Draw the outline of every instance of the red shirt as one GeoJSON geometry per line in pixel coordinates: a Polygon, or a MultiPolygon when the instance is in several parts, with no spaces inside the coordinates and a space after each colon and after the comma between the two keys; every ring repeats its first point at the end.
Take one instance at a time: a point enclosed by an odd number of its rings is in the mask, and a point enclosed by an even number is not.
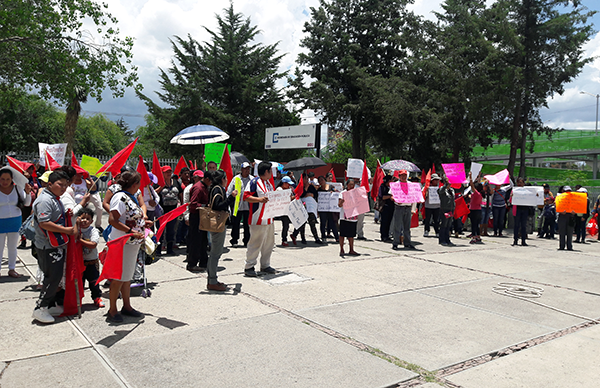
{"type": "Polygon", "coordinates": [[[477,191],[476,190],[472,193],[470,203],[470,210],[481,210],[482,199],[482,195],[477,191]]]}
{"type": "Polygon", "coordinates": [[[207,186],[205,186],[203,182],[199,181],[199,182],[195,183],[190,190],[190,203],[189,208],[190,212],[195,212],[200,207],[207,206],[209,199],[208,200],[209,195],[207,186]]]}

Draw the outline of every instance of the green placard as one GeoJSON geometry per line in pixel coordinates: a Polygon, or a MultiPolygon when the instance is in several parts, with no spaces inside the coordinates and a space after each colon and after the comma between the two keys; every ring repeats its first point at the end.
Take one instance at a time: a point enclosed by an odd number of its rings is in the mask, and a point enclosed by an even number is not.
{"type": "MultiPolygon", "coordinates": [[[[205,158],[206,163],[213,161],[220,167],[221,158],[222,158],[224,151],[225,144],[221,143],[211,143],[205,145],[205,152],[204,150],[205,158]]],[[[231,155],[231,144],[228,144],[228,150],[231,155]]]]}

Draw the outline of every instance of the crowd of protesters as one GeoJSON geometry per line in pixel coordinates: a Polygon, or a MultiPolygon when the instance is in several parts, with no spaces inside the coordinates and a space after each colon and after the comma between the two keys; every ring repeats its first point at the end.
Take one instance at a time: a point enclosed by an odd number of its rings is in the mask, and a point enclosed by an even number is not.
{"type": "MultiPolygon", "coordinates": [[[[39,263],[40,293],[33,315],[38,322],[49,323],[63,313],[65,242],[70,236],[81,243],[85,268],[82,281],[87,281],[95,306],[105,307],[97,281],[100,275],[98,247],[102,233],[108,241],[131,234],[123,250],[123,267],[119,277],[108,278],[110,305],[107,316],[110,321],[123,322],[123,315],[141,317],[140,313],[131,306],[130,282],[135,279],[141,245],[144,241],[146,228],[156,228],[154,219],[187,203],[188,207],[184,215],[169,222],[155,251],[154,256],[181,254],[185,245],[186,267],[189,272],[207,272],[207,290],[224,291],[229,287],[217,279],[217,265],[225,247],[246,247],[245,276],[251,277],[278,272],[270,264],[275,244],[274,220],[281,221],[280,246],[284,248],[299,244],[306,245],[306,224],[317,246],[329,243],[339,244],[339,256],[359,256],[355,249],[355,239],[366,239],[363,233],[364,214],[351,216],[345,213],[343,194],[339,198],[339,211],[318,212],[319,193],[353,191],[361,182],[357,179],[349,179],[342,185],[336,183],[333,174],[316,177],[312,174],[302,174],[299,189],[292,173],[272,177],[271,163],[263,162],[254,166],[258,176],[251,175],[252,164],[245,162],[231,182],[213,161],[202,170],[193,171],[186,167],[174,175],[171,166],[161,167],[165,185],[159,186],[157,177],[146,168],[151,185],[141,188],[141,174],[126,165],[109,183],[104,199],[100,199],[97,177],[83,175],[68,165],[50,172],[35,172],[33,166],[25,171],[26,184],[18,188],[14,180],[15,170],[5,167],[0,170],[0,246],[8,251],[8,277],[21,277],[16,270],[17,247],[26,248],[27,241],[20,231],[32,213],[35,229],[32,250],[39,263]],[[299,198],[307,209],[308,221],[294,230],[287,215],[267,219],[263,213],[269,191],[291,189],[291,199],[299,198]],[[227,245],[227,232],[208,232],[199,229],[201,207],[211,207],[214,211],[229,212],[229,240],[227,245]],[[109,225],[102,226],[103,210],[109,214],[109,225]],[[121,310],[116,309],[119,296],[123,304],[121,310]]],[[[407,251],[417,249],[411,228],[421,211],[425,237],[437,237],[439,245],[453,247],[452,239],[461,236],[468,218],[471,226],[470,244],[483,244],[482,237],[502,237],[511,212],[513,221],[513,245],[527,246],[528,227],[536,216],[539,220],[537,237],[552,240],[558,232],[560,250],[573,250],[573,233],[576,243],[585,243],[587,219],[598,210],[599,200],[592,207],[588,198],[588,212],[581,214],[557,213],[554,193],[544,184],[544,204],[537,207],[512,205],[513,184],[498,185],[470,176],[467,184],[451,185],[445,176],[431,174],[429,186],[435,190],[423,190],[424,203],[396,203],[389,187],[394,181],[409,182],[409,172],[402,170],[393,175],[385,175],[376,191],[375,222],[379,223],[379,240],[397,250],[402,244],[407,251]],[[459,206],[467,206],[469,216],[456,216],[459,206]]],[[[562,186],[557,194],[573,191],[570,186],[562,186]]],[[[516,187],[526,186],[526,182],[518,177],[516,187]]],[[[575,192],[587,193],[585,188],[576,185],[575,192]]]]}

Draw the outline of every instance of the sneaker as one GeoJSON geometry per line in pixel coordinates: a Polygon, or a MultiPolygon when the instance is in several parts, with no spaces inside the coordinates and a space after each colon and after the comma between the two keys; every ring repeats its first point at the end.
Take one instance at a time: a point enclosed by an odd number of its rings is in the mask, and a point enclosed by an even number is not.
{"type": "Polygon", "coordinates": [[[23,239],[18,247],[18,249],[26,249],[27,240],[25,239],[23,239]]]}
{"type": "Polygon", "coordinates": [[[302,241],[301,239],[301,243],[304,245],[307,245],[307,241],[304,239],[302,241]]]}
{"type": "Polygon", "coordinates": [[[237,242],[231,242],[231,245],[233,248],[237,248],[238,246],[237,242]]]}
{"type": "Polygon", "coordinates": [[[48,309],[48,313],[53,316],[56,317],[61,315],[62,313],[63,315],[64,310],[63,306],[57,305],[54,306],[49,308],[48,309]]]}
{"type": "Polygon", "coordinates": [[[297,245],[296,238],[292,233],[290,236],[290,237],[292,241],[293,244],[296,245],[297,245]]]}
{"type": "Polygon", "coordinates": [[[207,288],[208,290],[217,291],[226,291],[228,287],[223,283],[219,283],[221,282],[214,284],[207,284],[207,288]]]}
{"type": "Polygon", "coordinates": [[[257,277],[257,274],[253,266],[252,268],[248,268],[244,270],[244,275],[247,277],[257,277]]]}
{"type": "Polygon", "coordinates": [[[109,313],[107,313],[107,318],[110,322],[117,323],[122,323],[123,321],[123,317],[120,313],[116,313],[114,316],[109,313]]]}
{"type": "Polygon", "coordinates": [[[367,240],[363,235],[362,237],[358,237],[355,239],[362,241],[366,241],[367,240]]]}
{"type": "Polygon", "coordinates": [[[138,318],[142,317],[144,315],[142,313],[132,308],[131,310],[127,310],[124,308],[122,308],[120,313],[123,315],[129,316],[133,317],[138,318]]]}
{"type": "Polygon", "coordinates": [[[281,246],[283,247],[287,247],[290,245],[288,243],[284,241],[285,242],[282,242],[281,246]]]}
{"type": "Polygon", "coordinates": [[[318,239],[314,241],[316,242],[315,243],[319,245],[323,245],[324,243],[322,240],[318,239]]]}
{"type": "Polygon", "coordinates": [[[32,315],[33,318],[39,322],[44,323],[53,323],[55,322],[55,318],[48,312],[48,308],[44,307],[42,307],[38,309],[35,309],[32,315]]]}
{"type": "Polygon", "coordinates": [[[105,306],[105,305],[101,297],[97,297],[99,298],[94,299],[94,305],[98,307],[99,308],[104,308],[105,306]]]}
{"type": "Polygon", "coordinates": [[[203,268],[198,266],[194,266],[192,267],[188,266],[187,265],[186,270],[191,272],[194,273],[198,273],[203,272],[203,268]]]}
{"type": "Polygon", "coordinates": [[[424,231],[423,237],[428,237],[429,235],[429,231],[424,231]]]}
{"type": "Polygon", "coordinates": [[[269,266],[269,267],[264,268],[259,271],[262,272],[269,274],[273,274],[277,273],[277,270],[269,266]]]}
{"type": "Polygon", "coordinates": [[[398,250],[398,245],[392,245],[392,249],[394,250],[398,250]]]}

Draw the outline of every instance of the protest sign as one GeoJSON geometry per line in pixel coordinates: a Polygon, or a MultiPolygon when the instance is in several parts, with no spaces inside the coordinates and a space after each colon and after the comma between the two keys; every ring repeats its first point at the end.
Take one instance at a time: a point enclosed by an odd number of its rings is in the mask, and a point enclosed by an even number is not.
{"type": "MultiPolygon", "coordinates": [[[[225,147],[225,143],[211,143],[205,144],[204,155],[204,160],[207,164],[212,161],[218,164],[218,168],[219,168],[224,152],[225,147]]],[[[231,144],[228,144],[228,150],[231,155],[231,144]]]]}
{"type": "Polygon", "coordinates": [[[234,217],[237,217],[238,212],[242,197],[243,197],[243,183],[240,177],[236,175],[235,180],[234,188],[238,193],[236,197],[234,207],[234,211],[233,213],[234,217]]]}
{"type": "Polygon", "coordinates": [[[568,192],[566,193],[562,193],[557,196],[555,200],[557,213],[567,212],[568,213],[572,212],[584,214],[587,213],[587,193],[568,192]]]}
{"type": "Polygon", "coordinates": [[[287,214],[289,218],[295,229],[300,228],[308,219],[308,213],[301,200],[294,200],[289,203],[287,210],[287,214]]]}
{"type": "Polygon", "coordinates": [[[486,178],[489,182],[491,184],[497,185],[501,185],[508,184],[510,181],[509,173],[507,169],[505,169],[493,175],[485,175],[484,178],[486,178]]]}
{"type": "Polygon", "coordinates": [[[316,217],[318,214],[318,204],[314,197],[308,196],[305,197],[301,198],[302,201],[308,213],[313,213],[316,217]]]}
{"type": "Polygon", "coordinates": [[[336,192],[318,192],[318,212],[340,212],[339,202],[340,194],[336,192]]]}
{"type": "Polygon", "coordinates": [[[351,218],[370,211],[370,208],[366,190],[364,187],[360,187],[344,192],[342,194],[344,201],[343,206],[345,218],[351,218]]]}
{"type": "Polygon", "coordinates": [[[468,182],[466,178],[465,172],[465,168],[464,163],[451,163],[449,164],[442,164],[445,173],[451,185],[452,184],[460,184],[468,182]]]}
{"type": "Polygon", "coordinates": [[[347,163],[347,172],[346,174],[348,178],[356,178],[360,179],[362,176],[364,163],[362,160],[358,159],[354,159],[350,158],[347,163]]]}
{"type": "Polygon", "coordinates": [[[429,203],[429,204],[434,205],[440,204],[440,198],[438,192],[439,187],[429,187],[428,193],[429,203]]]}
{"type": "Polygon", "coordinates": [[[42,143],[38,143],[39,152],[40,158],[40,164],[46,167],[45,158],[45,151],[47,150],[50,155],[60,166],[64,165],[65,154],[68,143],[50,144],[42,143]]]}
{"type": "Polygon", "coordinates": [[[99,169],[103,167],[103,163],[101,163],[99,159],[95,158],[85,155],[83,155],[81,159],[80,167],[87,171],[92,175],[96,175],[97,174],[99,169]]]}
{"type": "Polygon", "coordinates": [[[482,169],[483,165],[484,164],[473,162],[472,161],[471,168],[471,173],[473,181],[475,181],[479,175],[482,169]]]}
{"type": "Polygon", "coordinates": [[[286,213],[286,210],[291,200],[291,188],[286,190],[272,191],[266,193],[266,196],[269,200],[264,206],[263,218],[271,218],[287,214],[286,213]]]}
{"type": "Polygon", "coordinates": [[[543,205],[544,200],[543,189],[542,187],[517,187],[513,188],[512,193],[512,204],[522,206],[532,206],[543,205]]]}
{"type": "Polygon", "coordinates": [[[422,193],[420,184],[416,182],[391,182],[390,187],[391,193],[395,202],[400,203],[415,203],[424,202],[423,194],[422,193]]]}
{"type": "Polygon", "coordinates": [[[340,182],[328,182],[328,185],[333,188],[334,191],[339,193],[339,192],[343,191],[343,184],[340,182]]]}

